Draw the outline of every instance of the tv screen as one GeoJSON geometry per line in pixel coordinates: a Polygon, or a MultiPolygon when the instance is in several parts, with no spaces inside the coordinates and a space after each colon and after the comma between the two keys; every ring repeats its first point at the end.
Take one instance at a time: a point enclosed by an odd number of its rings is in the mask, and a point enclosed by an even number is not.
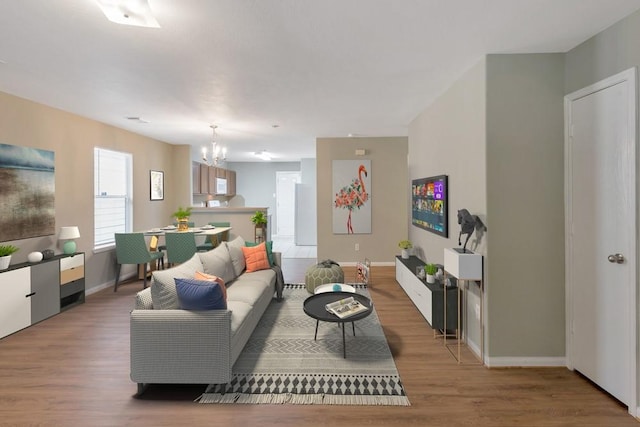
{"type": "Polygon", "coordinates": [[[448,212],[447,203],[448,191],[447,174],[433,177],[417,179],[412,181],[412,224],[419,227],[444,237],[448,237],[448,212]]]}

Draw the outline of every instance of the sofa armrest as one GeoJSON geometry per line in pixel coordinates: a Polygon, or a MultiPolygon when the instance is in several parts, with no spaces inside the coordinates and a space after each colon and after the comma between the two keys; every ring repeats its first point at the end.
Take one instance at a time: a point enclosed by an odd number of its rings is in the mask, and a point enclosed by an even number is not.
{"type": "Polygon", "coordinates": [[[227,310],[195,311],[178,310],[132,310],[130,318],[131,362],[131,379],[138,383],[189,383],[198,384],[225,383],[231,380],[231,312],[227,310]]]}
{"type": "Polygon", "coordinates": [[[272,253],[274,257],[274,264],[278,266],[282,267],[282,253],[280,252],[272,252],[272,253]]]}

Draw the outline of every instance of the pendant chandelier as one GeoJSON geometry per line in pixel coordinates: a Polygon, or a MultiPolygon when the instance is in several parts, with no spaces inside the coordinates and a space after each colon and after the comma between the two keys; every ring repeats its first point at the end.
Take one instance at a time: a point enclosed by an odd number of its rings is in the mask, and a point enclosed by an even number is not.
{"type": "Polygon", "coordinates": [[[227,148],[223,146],[217,142],[216,133],[217,125],[211,125],[212,132],[211,149],[211,159],[209,159],[207,155],[208,153],[206,146],[202,148],[203,160],[206,163],[210,166],[216,166],[226,161],[227,148]]]}

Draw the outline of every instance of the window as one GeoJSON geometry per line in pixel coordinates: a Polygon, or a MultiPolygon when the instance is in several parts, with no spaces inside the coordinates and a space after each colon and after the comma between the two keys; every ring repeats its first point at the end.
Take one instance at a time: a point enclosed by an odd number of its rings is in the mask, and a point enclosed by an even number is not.
{"type": "Polygon", "coordinates": [[[131,228],[133,211],[132,206],[132,154],[103,149],[95,147],[94,152],[94,249],[104,248],[115,244],[115,238],[114,233],[130,232],[131,228]]]}

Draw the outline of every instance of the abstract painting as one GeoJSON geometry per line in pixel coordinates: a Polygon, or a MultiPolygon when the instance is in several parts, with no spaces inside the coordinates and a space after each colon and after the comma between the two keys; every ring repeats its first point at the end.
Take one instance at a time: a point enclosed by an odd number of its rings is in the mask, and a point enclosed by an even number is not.
{"type": "Polygon", "coordinates": [[[8,241],[55,234],[55,200],[54,151],[43,150],[5,144],[0,144],[0,241],[8,241]]]}
{"type": "Polygon", "coordinates": [[[332,185],[334,205],[333,214],[333,234],[366,234],[371,233],[371,160],[334,160],[332,166],[332,185]]]}

